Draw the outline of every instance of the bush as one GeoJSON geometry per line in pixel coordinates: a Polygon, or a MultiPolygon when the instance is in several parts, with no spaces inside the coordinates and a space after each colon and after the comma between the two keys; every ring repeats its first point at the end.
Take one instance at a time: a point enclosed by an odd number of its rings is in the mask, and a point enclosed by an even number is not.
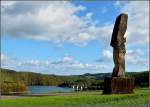
{"type": "Polygon", "coordinates": [[[1,83],[1,94],[10,94],[11,92],[14,93],[12,92],[18,93],[16,92],[20,93],[18,92],[23,92],[27,91],[27,86],[23,83],[19,82],[15,82],[5,81],[1,83]]]}

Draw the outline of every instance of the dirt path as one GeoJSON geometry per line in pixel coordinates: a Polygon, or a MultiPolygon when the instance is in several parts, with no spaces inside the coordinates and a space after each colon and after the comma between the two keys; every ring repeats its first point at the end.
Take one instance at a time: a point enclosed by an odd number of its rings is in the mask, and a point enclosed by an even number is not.
{"type": "MultiPolygon", "coordinates": [[[[67,96],[78,95],[79,93],[79,95],[83,94],[87,94],[87,93],[81,92],[80,93],[76,92],[78,93],[55,93],[41,94],[28,94],[14,95],[2,95],[0,98],[1,99],[14,99],[19,98],[32,97],[38,97],[51,96],[67,96]]],[[[99,92],[88,92],[88,94],[89,94],[94,95],[101,95],[101,93],[99,92]]]]}
{"type": "Polygon", "coordinates": [[[12,95],[2,95],[0,98],[1,99],[13,99],[20,98],[24,98],[26,96],[22,96],[12,95]]]}

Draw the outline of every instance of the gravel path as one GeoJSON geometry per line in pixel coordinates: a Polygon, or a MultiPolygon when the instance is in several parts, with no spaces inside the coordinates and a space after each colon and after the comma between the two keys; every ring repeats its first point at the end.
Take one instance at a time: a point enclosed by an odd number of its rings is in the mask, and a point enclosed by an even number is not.
{"type": "MultiPolygon", "coordinates": [[[[20,95],[2,95],[0,96],[0,99],[16,99],[16,98],[25,98],[25,97],[44,97],[44,96],[70,96],[70,95],[76,95],[76,94],[80,94],[81,95],[81,94],[88,94],[83,92],[83,93],[82,92],[81,93],[48,93],[48,94],[20,94],[20,95]]],[[[100,92],[91,92],[90,94],[92,95],[101,95],[101,93],[100,92]]],[[[88,93],[89,94],[89,93],[88,93]]]]}
{"type": "Polygon", "coordinates": [[[20,98],[24,98],[26,96],[22,96],[12,95],[2,95],[0,98],[1,99],[13,99],[20,98]]]}

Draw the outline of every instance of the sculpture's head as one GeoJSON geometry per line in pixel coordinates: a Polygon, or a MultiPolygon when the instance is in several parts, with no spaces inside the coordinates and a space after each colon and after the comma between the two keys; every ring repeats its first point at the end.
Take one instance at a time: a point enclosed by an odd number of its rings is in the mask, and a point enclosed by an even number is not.
{"type": "Polygon", "coordinates": [[[121,13],[116,19],[116,20],[113,31],[112,36],[111,43],[109,44],[113,47],[118,47],[123,43],[125,42],[125,38],[124,35],[126,31],[127,27],[127,25],[128,15],[124,13],[121,13]]]}

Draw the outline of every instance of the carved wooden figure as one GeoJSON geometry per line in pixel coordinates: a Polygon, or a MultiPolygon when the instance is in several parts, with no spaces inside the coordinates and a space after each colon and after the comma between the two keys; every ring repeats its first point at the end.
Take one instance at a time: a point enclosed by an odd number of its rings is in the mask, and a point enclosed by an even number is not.
{"type": "Polygon", "coordinates": [[[117,18],[115,24],[112,35],[111,43],[110,44],[113,48],[113,57],[114,63],[115,65],[113,70],[112,77],[125,77],[125,55],[126,51],[125,46],[126,38],[124,37],[127,27],[127,23],[128,15],[126,14],[120,14],[117,18]]]}
{"type": "Polygon", "coordinates": [[[125,55],[126,51],[125,46],[126,38],[124,36],[127,28],[127,24],[128,16],[127,14],[121,13],[116,19],[115,25],[113,31],[110,45],[113,47],[113,55],[114,65],[115,65],[112,73],[112,77],[105,77],[104,82],[103,94],[122,94],[133,93],[134,85],[134,78],[130,77],[125,77],[125,55]]]}

